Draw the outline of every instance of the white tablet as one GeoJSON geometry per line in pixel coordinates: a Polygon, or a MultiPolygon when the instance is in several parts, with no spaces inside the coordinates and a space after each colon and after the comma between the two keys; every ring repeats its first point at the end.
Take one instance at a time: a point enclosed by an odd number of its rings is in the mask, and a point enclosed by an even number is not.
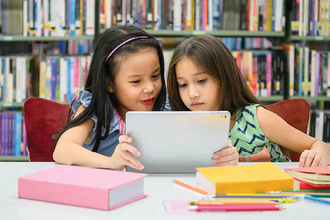
{"type": "MultiPolygon", "coordinates": [[[[126,113],[126,132],[133,140],[131,144],[141,152],[141,156],[137,158],[146,167],[140,172],[153,173],[195,173],[197,167],[215,166],[212,162],[213,153],[218,151],[226,147],[228,143],[230,120],[230,113],[227,111],[213,111],[193,112],[189,111],[157,112],[150,111],[146,112],[140,111],[134,111],[126,113]]],[[[138,171],[128,167],[127,171],[138,171]]]]}

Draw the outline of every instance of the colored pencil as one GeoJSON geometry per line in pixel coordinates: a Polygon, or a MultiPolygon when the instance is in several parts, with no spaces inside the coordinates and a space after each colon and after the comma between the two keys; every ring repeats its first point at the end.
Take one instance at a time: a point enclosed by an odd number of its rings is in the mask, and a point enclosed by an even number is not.
{"type": "Polygon", "coordinates": [[[303,198],[306,200],[308,200],[316,202],[330,205],[330,200],[317,198],[309,196],[304,196],[303,198]]]}
{"type": "Polygon", "coordinates": [[[208,195],[208,192],[196,187],[194,187],[180,181],[173,179],[173,182],[178,185],[190,190],[192,190],[199,193],[203,195],[208,195]]]}
{"type": "Polygon", "coordinates": [[[196,212],[207,211],[278,211],[282,209],[282,208],[277,206],[271,205],[267,205],[263,206],[189,206],[188,209],[192,211],[198,211],[196,212]]]}
{"type": "Polygon", "coordinates": [[[254,194],[249,195],[245,194],[247,195],[237,195],[239,194],[232,195],[234,194],[230,195],[226,194],[228,195],[217,195],[212,197],[217,198],[269,198],[271,199],[276,198],[274,199],[279,198],[290,198],[293,196],[281,195],[276,195],[272,194],[260,195],[262,194],[258,195],[254,194]]]}
{"type": "Polygon", "coordinates": [[[292,203],[298,201],[298,198],[206,198],[203,200],[217,200],[221,201],[226,200],[228,201],[233,200],[263,200],[279,202],[280,201],[286,203],[292,203]]]}
{"type": "Polygon", "coordinates": [[[192,205],[199,206],[235,206],[235,205],[239,206],[256,205],[278,205],[278,203],[276,202],[267,202],[269,201],[261,203],[257,202],[191,202],[188,204],[192,205]]]}
{"type": "MultiPolygon", "coordinates": [[[[279,194],[283,195],[296,196],[300,195],[301,196],[308,195],[314,197],[330,198],[330,193],[317,193],[299,192],[295,193],[297,192],[288,193],[282,192],[278,192],[278,195],[279,194]]],[[[277,194],[277,193],[271,193],[270,193],[268,194],[259,194],[262,195],[277,194]]]]}

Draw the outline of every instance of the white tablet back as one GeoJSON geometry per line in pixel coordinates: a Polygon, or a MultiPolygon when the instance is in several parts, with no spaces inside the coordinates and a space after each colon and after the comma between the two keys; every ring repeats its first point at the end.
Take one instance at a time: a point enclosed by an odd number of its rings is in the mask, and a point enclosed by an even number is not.
{"type": "MultiPolygon", "coordinates": [[[[192,112],[188,111],[182,112],[154,112],[150,111],[146,112],[136,111],[126,113],[126,132],[133,140],[131,144],[141,152],[141,156],[137,159],[146,167],[140,172],[153,173],[185,173],[196,172],[197,167],[215,166],[212,162],[213,153],[226,147],[228,143],[228,139],[230,122],[230,113],[226,111],[200,112],[192,112]]],[[[136,171],[135,169],[128,167],[127,171],[136,171]]]]}

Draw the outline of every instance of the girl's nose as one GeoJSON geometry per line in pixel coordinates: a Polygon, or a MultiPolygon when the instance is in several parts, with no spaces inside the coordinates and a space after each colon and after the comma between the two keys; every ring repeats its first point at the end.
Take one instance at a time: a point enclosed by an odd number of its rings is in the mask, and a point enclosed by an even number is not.
{"type": "Polygon", "coordinates": [[[189,89],[189,95],[191,99],[192,99],[196,98],[200,96],[200,94],[192,85],[189,89]]]}
{"type": "Polygon", "coordinates": [[[147,82],[143,90],[144,93],[151,93],[155,90],[155,86],[152,82],[148,82],[148,84],[147,82]]]}

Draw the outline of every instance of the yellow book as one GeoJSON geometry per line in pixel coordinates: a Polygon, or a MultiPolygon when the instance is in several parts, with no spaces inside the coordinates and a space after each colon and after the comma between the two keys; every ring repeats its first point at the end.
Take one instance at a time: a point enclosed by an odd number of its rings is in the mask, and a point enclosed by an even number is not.
{"type": "Polygon", "coordinates": [[[277,167],[271,163],[261,163],[259,164],[245,165],[241,166],[219,167],[209,167],[197,168],[197,172],[196,176],[197,182],[197,187],[202,189],[206,191],[212,195],[218,194],[239,193],[256,193],[272,191],[276,191],[293,190],[293,178],[277,167]]]}

